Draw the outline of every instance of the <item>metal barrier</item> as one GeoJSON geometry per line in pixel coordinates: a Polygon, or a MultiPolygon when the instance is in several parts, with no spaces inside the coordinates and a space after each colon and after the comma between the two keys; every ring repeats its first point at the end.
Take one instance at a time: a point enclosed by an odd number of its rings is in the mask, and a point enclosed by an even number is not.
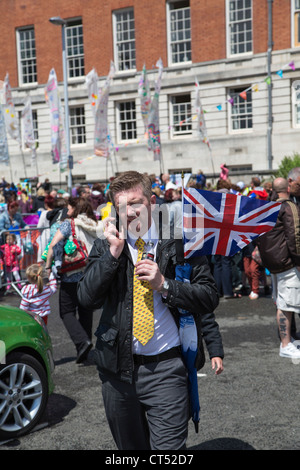
{"type": "Polygon", "coordinates": [[[12,289],[18,293],[21,297],[21,287],[27,283],[27,281],[25,273],[28,266],[32,264],[41,263],[41,254],[45,248],[50,235],[50,228],[38,228],[35,226],[30,226],[29,228],[25,229],[16,228],[3,231],[0,234],[1,245],[0,258],[1,275],[0,278],[0,296],[4,295],[12,289]],[[7,235],[12,235],[15,240],[15,255],[11,257],[10,250],[5,246],[7,239],[7,235]]]}

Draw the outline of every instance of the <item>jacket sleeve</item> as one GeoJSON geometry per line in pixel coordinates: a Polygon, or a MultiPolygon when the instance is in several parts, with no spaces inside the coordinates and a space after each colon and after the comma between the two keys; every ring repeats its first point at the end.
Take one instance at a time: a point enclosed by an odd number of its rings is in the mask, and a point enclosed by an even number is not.
{"type": "Polygon", "coordinates": [[[99,239],[95,241],[95,242],[89,256],[89,261],[82,277],[78,284],[77,293],[79,302],[83,307],[92,309],[101,308],[107,296],[107,292],[110,288],[119,267],[119,260],[115,258],[111,255],[110,251],[106,245],[107,242],[99,239]]]}
{"type": "Polygon", "coordinates": [[[224,352],[223,348],[222,339],[220,332],[218,323],[216,322],[214,313],[206,313],[202,315],[201,320],[201,326],[203,337],[210,359],[213,357],[219,357],[224,358],[224,352]]]}
{"type": "Polygon", "coordinates": [[[168,280],[170,286],[166,301],[170,307],[181,308],[189,311],[195,315],[206,313],[213,312],[219,303],[219,299],[216,285],[205,256],[196,258],[192,258],[188,261],[193,265],[190,281],[190,283],[185,283],[180,281],[169,279],[168,280]]]}
{"type": "Polygon", "coordinates": [[[285,210],[284,215],[282,219],[284,228],[284,232],[287,244],[291,257],[293,261],[296,266],[300,266],[300,223],[299,210],[295,203],[289,202],[289,201],[285,203],[285,210]]]}
{"type": "Polygon", "coordinates": [[[0,232],[7,230],[7,227],[9,227],[9,219],[7,214],[6,213],[2,213],[4,214],[0,215],[0,232]]]}
{"type": "Polygon", "coordinates": [[[22,251],[20,247],[17,245],[15,245],[15,251],[16,255],[20,255],[22,251]]]}
{"type": "Polygon", "coordinates": [[[27,225],[26,224],[23,219],[21,215],[22,214],[17,213],[15,217],[15,220],[19,223],[21,228],[23,228],[27,225]]]}
{"type": "Polygon", "coordinates": [[[24,291],[24,287],[21,292],[22,294],[22,298],[19,308],[23,310],[25,310],[29,309],[30,305],[30,303],[26,296],[26,293],[24,291]]]}

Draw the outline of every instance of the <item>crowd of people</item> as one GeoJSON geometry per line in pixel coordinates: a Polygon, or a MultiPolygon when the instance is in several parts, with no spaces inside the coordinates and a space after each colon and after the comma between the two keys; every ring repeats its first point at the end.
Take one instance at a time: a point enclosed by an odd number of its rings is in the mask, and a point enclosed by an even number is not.
{"type": "Polygon", "coordinates": [[[46,323],[50,312],[49,298],[56,292],[59,280],[59,315],[76,348],[76,363],[83,363],[92,347],[92,331],[93,313],[96,308],[104,308],[97,331],[94,358],[99,370],[106,413],[113,436],[119,449],[184,449],[187,435],[187,423],[189,416],[185,369],[179,349],[180,343],[178,312],[183,309],[193,312],[198,344],[195,367],[200,368],[203,363],[203,338],[216,374],[222,373],[224,355],[221,336],[213,313],[220,299],[238,299],[247,294],[252,302],[272,292],[277,311],[278,334],[280,339],[279,356],[300,359],[300,343],[296,329],[295,314],[300,313],[300,168],[294,168],[286,177],[262,183],[258,176],[252,177],[248,185],[240,181],[235,184],[230,181],[227,165],[223,164],[216,186],[212,187],[201,170],[189,179],[186,186],[208,191],[236,194],[265,201],[280,201],[281,205],[276,224],[273,229],[256,239],[233,257],[212,255],[195,259],[188,282],[179,282],[175,274],[183,255],[177,243],[182,229],[182,188],[170,174],[148,175],[130,171],[111,179],[108,184],[76,185],[71,193],[54,189],[48,179],[38,186],[35,197],[31,198],[24,189],[3,181],[0,190],[3,198],[0,215],[1,253],[8,289],[13,281],[19,286],[21,295],[20,308],[33,311],[43,317],[46,323]],[[40,230],[37,258],[26,270],[26,281],[22,280],[17,260],[22,255],[15,236],[16,231],[30,228],[25,219],[30,214],[37,215],[36,229],[40,230]],[[166,205],[169,213],[170,238],[165,240],[161,238],[153,221],[153,204],[166,205]],[[113,207],[123,224],[112,223],[113,207]],[[126,195],[126,213],[120,211],[126,195]],[[161,418],[167,406],[169,419],[161,418]],[[125,227],[128,231],[126,241],[122,234],[125,227]],[[75,264],[73,253],[80,255],[75,264]],[[149,417],[145,421],[145,408],[149,417]],[[151,230],[151,247],[149,241],[151,230]]]}
{"type": "MultiPolygon", "coordinates": [[[[84,198],[91,206],[97,221],[109,216],[112,204],[109,195],[109,185],[99,183],[82,185],[78,184],[72,188],[72,195],[61,189],[56,190],[48,179],[37,186],[34,198],[22,186],[7,183],[3,177],[0,187],[0,200],[4,208],[0,214],[0,233],[6,233],[10,230],[29,228],[27,221],[31,214],[37,215],[37,226],[41,231],[37,260],[38,264],[46,260],[41,257],[47,244],[53,237],[61,221],[61,215],[66,215],[69,198],[84,198]],[[96,211],[101,206],[101,212],[96,211]]],[[[256,243],[252,243],[232,258],[219,255],[209,257],[210,265],[218,288],[219,296],[226,298],[239,298],[243,295],[248,294],[251,300],[257,300],[261,292],[268,295],[270,293],[269,272],[263,265],[256,243]]],[[[211,187],[201,169],[196,175],[192,175],[187,183],[187,187],[231,193],[258,198],[265,201],[275,200],[278,196],[271,182],[267,181],[262,184],[258,176],[252,177],[249,185],[242,181],[233,184],[229,179],[226,164],[222,164],[219,178],[215,187],[211,187]]],[[[169,207],[171,235],[180,238],[182,228],[181,185],[177,185],[173,175],[165,174],[158,176],[149,174],[152,185],[152,192],[156,195],[156,204],[165,204],[169,207]]],[[[12,253],[5,258],[8,260],[7,279],[9,285],[13,276],[19,281],[19,272],[17,264],[17,253],[16,248],[9,249],[9,246],[16,247],[16,240],[5,241],[2,235],[2,249],[12,253]]],[[[289,191],[289,197],[293,198],[293,191],[289,191]]]]}
{"type": "MultiPolygon", "coordinates": [[[[38,217],[32,220],[41,231],[38,246],[37,263],[44,263],[46,259],[43,254],[47,245],[52,239],[62,221],[67,216],[69,200],[83,198],[88,202],[92,209],[94,220],[101,220],[110,215],[112,204],[109,194],[109,185],[115,178],[111,177],[108,184],[99,183],[89,184],[76,184],[72,189],[71,195],[63,189],[55,189],[49,179],[37,185],[35,196],[31,196],[27,190],[18,185],[7,183],[3,177],[0,186],[0,203],[2,207],[0,214],[0,234],[3,233],[1,243],[1,250],[11,254],[6,256],[7,261],[7,290],[10,291],[10,283],[13,277],[19,281],[19,272],[17,258],[21,254],[16,251],[17,242],[10,237],[9,242],[4,238],[10,230],[23,229],[29,229],[28,218],[32,223],[31,214],[38,217]],[[15,247],[10,250],[9,246],[15,247]]],[[[257,300],[262,293],[266,295],[270,294],[269,270],[264,266],[255,241],[233,257],[228,257],[219,255],[209,256],[209,263],[217,285],[219,296],[226,299],[233,298],[239,298],[247,294],[251,300],[257,300]]],[[[243,180],[233,184],[228,176],[228,170],[226,164],[222,164],[218,181],[214,187],[208,182],[202,170],[190,177],[186,187],[229,193],[258,198],[265,201],[275,200],[278,196],[271,181],[262,182],[258,176],[252,177],[248,185],[243,180]]],[[[181,238],[182,224],[182,189],[181,184],[176,184],[174,175],[164,174],[158,175],[150,174],[152,190],[156,197],[156,204],[166,204],[169,212],[170,235],[181,238]]],[[[293,191],[289,191],[289,198],[295,197],[293,191]]]]}
{"type": "Polygon", "coordinates": [[[46,323],[50,313],[49,298],[56,290],[58,278],[60,282],[59,299],[60,316],[76,348],[78,363],[82,362],[86,357],[91,347],[93,311],[82,308],[77,299],[77,283],[82,274],[82,269],[73,270],[69,273],[59,273],[58,264],[63,262],[65,242],[72,236],[81,238],[84,242],[88,255],[94,241],[101,231],[101,215],[96,209],[104,206],[107,199],[104,194],[105,186],[100,184],[75,186],[71,195],[65,191],[52,188],[52,184],[47,180],[42,184],[38,185],[35,196],[31,197],[18,185],[4,183],[0,191],[4,200],[0,215],[1,255],[6,293],[19,292],[11,287],[14,280],[22,298],[20,307],[31,310],[43,317],[46,323]],[[24,287],[21,283],[19,260],[24,253],[20,235],[21,230],[30,231],[34,227],[38,228],[40,234],[37,240],[38,251],[34,260],[30,256],[31,265],[26,267],[26,281],[24,287]],[[28,225],[26,219],[32,214],[37,215],[36,226],[28,225]],[[58,248],[60,240],[64,242],[59,253],[53,256],[54,248],[58,248]],[[70,228],[74,222],[74,234],[70,228]]]}

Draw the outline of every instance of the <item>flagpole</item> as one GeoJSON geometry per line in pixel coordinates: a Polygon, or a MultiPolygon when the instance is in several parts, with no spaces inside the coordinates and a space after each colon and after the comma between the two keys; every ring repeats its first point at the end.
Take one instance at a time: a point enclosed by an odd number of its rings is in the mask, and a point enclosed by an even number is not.
{"type": "Polygon", "coordinates": [[[159,157],[160,165],[160,174],[163,174],[164,173],[164,169],[163,158],[161,147],[160,149],[160,159],[159,157]]]}
{"type": "MultiPolygon", "coordinates": [[[[213,174],[214,175],[215,175],[215,172],[213,160],[212,151],[210,145],[209,146],[209,151],[210,153],[212,166],[213,174]]],[[[213,185],[214,183],[214,177],[213,175],[212,182],[213,185]]]]}
{"type": "Polygon", "coordinates": [[[113,168],[113,163],[110,153],[109,156],[107,158],[110,160],[112,171],[113,176],[115,176],[114,167],[113,168]]]}
{"type": "Polygon", "coordinates": [[[9,160],[10,172],[11,182],[13,182],[13,176],[11,164],[11,159],[9,156],[9,160]]]}
{"type": "Polygon", "coordinates": [[[24,169],[25,178],[27,179],[27,174],[26,170],[25,159],[21,144],[20,145],[20,150],[22,157],[24,169]]]}
{"type": "Polygon", "coordinates": [[[116,173],[118,173],[118,165],[116,155],[115,149],[113,149],[114,161],[115,161],[116,169],[116,173]]]}
{"type": "Polygon", "coordinates": [[[34,156],[36,167],[36,168],[37,178],[39,174],[38,167],[37,155],[36,151],[36,141],[35,143],[35,148],[31,150],[33,151],[31,152],[35,155],[34,156]]]}
{"type": "Polygon", "coordinates": [[[11,163],[11,159],[8,151],[8,147],[6,129],[6,125],[4,116],[2,112],[3,106],[3,85],[4,81],[0,80],[0,107],[1,105],[0,114],[0,122],[2,123],[4,146],[6,150],[7,159],[5,162],[7,166],[9,163],[10,170],[10,174],[11,182],[13,182],[13,177],[11,163]]]}
{"type": "Polygon", "coordinates": [[[105,161],[106,159],[106,180],[108,184],[108,160],[106,157],[105,161]]]}

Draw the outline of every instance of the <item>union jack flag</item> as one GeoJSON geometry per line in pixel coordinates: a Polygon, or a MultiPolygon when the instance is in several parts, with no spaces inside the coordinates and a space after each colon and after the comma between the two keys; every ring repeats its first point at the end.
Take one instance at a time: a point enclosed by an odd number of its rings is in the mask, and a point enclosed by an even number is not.
{"type": "Polygon", "coordinates": [[[218,254],[228,256],[232,256],[239,251],[256,238],[261,235],[272,229],[276,222],[281,203],[277,202],[268,202],[229,193],[223,193],[208,191],[204,191],[193,188],[183,189],[183,232],[184,254],[186,259],[194,256],[203,255],[218,254]]]}

